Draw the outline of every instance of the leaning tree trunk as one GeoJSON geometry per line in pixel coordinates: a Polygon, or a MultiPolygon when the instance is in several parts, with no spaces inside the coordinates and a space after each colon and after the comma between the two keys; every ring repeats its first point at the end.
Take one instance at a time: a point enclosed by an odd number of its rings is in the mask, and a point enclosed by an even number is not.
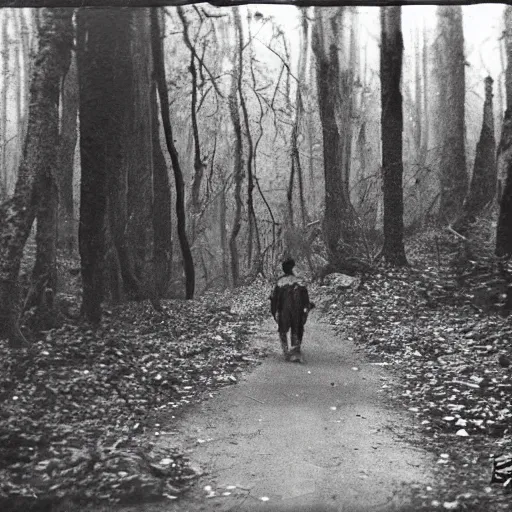
{"type": "Polygon", "coordinates": [[[439,149],[439,161],[440,199],[439,216],[442,222],[451,223],[460,212],[467,192],[468,178],[466,167],[465,142],[465,65],[462,11],[461,6],[437,6],[438,25],[436,42],[434,47],[437,81],[437,102],[436,125],[437,141],[436,145],[439,149]]]}
{"type": "Polygon", "coordinates": [[[8,337],[12,347],[18,347],[26,342],[18,326],[18,276],[24,247],[34,220],[38,203],[37,198],[37,190],[43,180],[54,172],[56,166],[58,138],[58,119],[59,87],[68,63],[67,58],[73,43],[73,34],[70,29],[73,10],[57,8],[49,9],[40,9],[40,24],[38,28],[39,48],[34,66],[30,92],[30,106],[28,119],[27,136],[23,157],[18,173],[18,179],[13,197],[0,205],[0,337],[8,337]]]}
{"type": "Polygon", "coordinates": [[[403,44],[401,28],[401,7],[397,6],[381,7],[381,48],[380,52],[381,104],[382,164],[384,207],[384,244],[381,256],[392,265],[407,265],[403,240],[403,180],[402,135],[403,127],[402,98],[400,87],[402,68],[403,44]]]}
{"type": "Polygon", "coordinates": [[[153,158],[154,173],[153,182],[154,203],[153,212],[154,253],[155,291],[159,298],[165,297],[168,290],[171,275],[172,253],[171,191],[167,167],[160,143],[160,131],[158,119],[157,86],[155,82],[152,91],[152,100],[153,158]]]}
{"type": "Polygon", "coordinates": [[[162,119],[167,147],[170,156],[175,178],[176,192],[176,207],[178,234],[182,254],[185,277],[186,299],[192,299],[194,295],[195,281],[195,272],[193,258],[186,232],[186,227],[184,182],[177,151],[175,147],[169,113],[170,108],[169,104],[162,41],[160,35],[160,27],[157,8],[153,8],[151,12],[152,28],[152,46],[156,81],[157,81],[161,110],[162,119]]]}
{"type": "Polygon", "coordinates": [[[497,178],[496,155],[496,146],[494,132],[493,96],[492,89],[493,80],[490,76],[485,79],[485,99],[483,113],[483,120],[480,138],[477,144],[476,151],[473,174],[469,194],[464,206],[464,217],[468,219],[480,213],[483,208],[493,200],[496,192],[497,178]]]}
{"type": "Polygon", "coordinates": [[[345,59],[340,63],[339,51],[347,53],[348,49],[340,38],[345,36],[341,25],[346,7],[340,8],[333,12],[317,7],[315,11],[315,21],[313,29],[312,42],[317,64],[317,90],[320,118],[322,126],[325,190],[324,235],[331,258],[337,260],[340,255],[340,242],[346,244],[352,242],[355,217],[350,198],[347,170],[349,166],[346,160],[349,155],[345,131],[350,129],[349,124],[351,120],[347,114],[350,110],[351,101],[350,94],[347,94],[351,86],[352,70],[346,67],[345,59]]]}

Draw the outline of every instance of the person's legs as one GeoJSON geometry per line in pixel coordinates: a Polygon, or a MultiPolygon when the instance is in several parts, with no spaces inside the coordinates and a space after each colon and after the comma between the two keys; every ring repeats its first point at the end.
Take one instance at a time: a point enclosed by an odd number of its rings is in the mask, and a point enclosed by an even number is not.
{"type": "Polygon", "coordinates": [[[304,332],[304,324],[302,323],[298,325],[297,332],[297,336],[299,348],[301,346],[303,338],[304,332]]]}
{"type": "Polygon", "coordinates": [[[283,353],[286,359],[290,358],[289,357],[287,334],[286,332],[279,331],[280,340],[283,353]]]}

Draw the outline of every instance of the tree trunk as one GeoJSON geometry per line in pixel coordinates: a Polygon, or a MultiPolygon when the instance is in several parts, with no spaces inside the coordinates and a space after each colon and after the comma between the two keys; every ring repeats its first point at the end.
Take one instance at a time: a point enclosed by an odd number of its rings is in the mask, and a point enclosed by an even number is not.
{"type": "MultiPolygon", "coordinates": [[[[297,172],[297,179],[299,187],[299,198],[301,213],[301,220],[302,228],[304,228],[306,223],[307,217],[305,202],[304,191],[303,175],[300,157],[298,140],[304,112],[304,99],[302,90],[306,81],[306,71],[308,40],[308,20],[305,11],[302,11],[301,30],[301,47],[299,56],[298,73],[298,81],[296,85],[295,112],[295,118],[292,130],[291,139],[291,149],[292,171],[290,178],[290,183],[293,184],[293,175],[297,172]]],[[[293,190],[289,190],[290,211],[292,211],[293,190]]]]}
{"type": "MultiPolygon", "coordinates": [[[[504,38],[506,62],[505,71],[505,101],[506,105],[505,110],[510,110],[512,113],[512,6],[508,5],[504,11],[504,23],[505,25],[504,38]]],[[[508,174],[508,158],[512,158],[512,154],[507,151],[503,151],[503,144],[500,142],[497,155],[498,181],[498,201],[500,201],[503,193],[508,174]]],[[[502,126],[501,141],[504,141],[508,135],[503,133],[505,121],[503,119],[502,126]]]]}
{"type": "Polygon", "coordinates": [[[186,299],[192,299],[194,295],[195,281],[195,272],[192,254],[186,232],[186,224],[183,175],[181,169],[177,152],[174,143],[169,113],[169,104],[162,42],[160,34],[160,27],[158,17],[158,12],[154,7],[151,12],[152,28],[152,44],[155,72],[160,100],[162,120],[164,129],[167,146],[170,156],[174,172],[176,188],[176,209],[178,229],[178,236],[182,253],[185,276],[186,299]]]}
{"type": "Polygon", "coordinates": [[[120,76],[120,80],[129,81],[129,94],[121,98],[124,105],[125,121],[125,135],[123,151],[124,157],[123,165],[127,167],[128,190],[127,201],[128,221],[126,227],[126,242],[129,249],[133,275],[139,284],[137,295],[141,299],[154,297],[154,282],[153,260],[154,256],[153,211],[153,162],[154,152],[153,143],[152,96],[153,74],[153,63],[151,43],[151,21],[149,8],[128,9],[131,15],[129,23],[129,50],[127,66],[130,72],[129,77],[120,76]]]}
{"type": "Polygon", "coordinates": [[[504,12],[504,16],[505,30],[504,35],[507,65],[505,73],[506,106],[506,109],[512,109],[512,5],[506,5],[504,12]]]}
{"type": "Polygon", "coordinates": [[[222,255],[222,260],[223,276],[225,285],[228,286],[229,284],[229,270],[227,250],[227,240],[226,217],[226,212],[227,208],[226,201],[226,186],[224,185],[221,190],[219,197],[219,223],[220,239],[222,255]]]}
{"type": "Polygon", "coordinates": [[[380,71],[381,85],[382,165],[384,204],[384,244],[382,252],[382,256],[389,264],[397,266],[407,264],[403,240],[403,182],[402,137],[403,126],[402,99],[400,87],[402,68],[403,42],[401,28],[401,7],[397,6],[381,7],[381,42],[380,59],[381,67],[380,71]]]}
{"type": "Polygon", "coordinates": [[[23,97],[22,93],[24,85],[24,79],[22,70],[23,52],[23,46],[21,40],[21,27],[20,18],[15,11],[13,18],[17,40],[15,52],[15,70],[13,75],[15,80],[15,89],[16,97],[15,101],[16,105],[16,139],[15,162],[14,167],[17,169],[20,163],[23,151],[23,97]]]}
{"type": "Polygon", "coordinates": [[[507,109],[505,113],[498,153],[503,155],[504,164],[506,165],[506,179],[500,203],[500,211],[498,220],[496,240],[496,255],[500,257],[510,258],[512,255],[512,109],[507,109]]]}
{"type": "Polygon", "coordinates": [[[341,68],[337,47],[344,44],[340,40],[344,33],[338,29],[339,19],[343,17],[346,8],[342,7],[333,12],[320,8],[315,8],[315,20],[313,32],[313,48],[317,62],[317,92],[323,139],[325,193],[324,234],[330,257],[336,259],[345,251],[340,248],[340,243],[349,244],[353,236],[354,214],[350,199],[347,171],[347,150],[345,132],[349,127],[350,119],[347,115],[350,99],[348,92],[348,85],[351,81],[351,69],[341,68]]]}
{"type": "Polygon", "coordinates": [[[439,214],[441,221],[451,223],[460,212],[467,192],[468,184],[468,177],[466,167],[465,144],[465,65],[462,14],[461,6],[437,6],[437,38],[434,47],[434,51],[436,62],[437,86],[437,114],[436,118],[437,126],[436,132],[438,136],[436,145],[439,149],[440,207],[439,214]]]}
{"type": "Polygon", "coordinates": [[[18,276],[24,247],[33,223],[38,203],[36,191],[46,177],[51,176],[56,166],[56,150],[58,142],[58,107],[60,82],[69,63],[66,58],[72,45],[73,35],[70,29],[73,11],[69,9],[54,8],[40,10],[41,23],[38,30],[39,36],[39,50],[34,66],[34,71],[30,91],[30,104],[26,144],[13,197],[0,204],[0,337],[8,337],[12,347],[18,347],[26,342],[18,327],[18,276]]]}
{"type": "MultiPolygon", "coordinates": [[[[232,282],[235,287],[239,284],[239,277],[240,273],[238,249],[237,244],[237,237],[241,227],[241,218],[242,206],[241,189],[243,178],[242,131],[237,94],[241,87],[241,66],[242,62],[236,62],[240,56],[235,42],[235,47],[233,59],[233,66],[231,90],[228,100],[230,113],[235,135],[234,156],[234,167],[233,171],[235,186],[235,211],[232,229],[229,242],[231,261],[231,268],[232,282]]],[[[239,8],[235,7],[233,11],[235,28],[238,37],[237,38],[238,46],[242,46],[241,21],[239,8]]]]}
{"type": "Polygon", "coordinates": [[[423,109],[424,119],[423,117],[424,126],[422,133],[422,146],[421,150],[422,158],[422,162],[426,163],[428,152],[430,124],[430,117],[428,97],[429,78],[428,71],[428,42],[427,31],[424,23],[422,28],[423,36],[422,61],[423,91],[423,101],[424,105],[423,109]]]}
{"type": "MultiPolygon", "coordinates": [[[[238,48],[239,56],[239,70],[238,91],[243,117],[247,143],[247,211],[249,228],[247,257],[248,267],[250,269],[252,265],[253,257],[253,241],[254,237],[258,238],[258,230],[253,198],[254,182],[253,168],[254,146],[250,126],[249,116],[243,89],[243,70],[244,66],[243,57],[243,50],[245,45],[242,24],[237,22],[237,29],[239,36],[239,44],[238,48]]],[[[260,257],[259,250],[259,243],[258,239],[256,243],[257,249],[256,259],[258,262],[260,257]]]]}
{"type": "Polygon", "coordinates": [[[119,70],[119,63],[125,62],[128,13],[124,10],[96,8],[79,9],[77,16],[77,61],[79,81],[80,118],[81,182],[79,237],[83,291],[82,312],[92,324],[98,324],[101,319],[101,304],[104,293],[103,273],[106,243],[105,239],[107,206],[107,197],[109,186],[108,176],[113,176],[117,170],[122,144],[122,134],[118,131],[123,116],[122,102],[119,94],[123,92],[121,85],[128,82],[125,75],[121,78],[111,70],[119,70]]]}
{"type": "MultiPolygon", "coordinates": [[[[200,213],[200,194],[202,181],[204,170],[204,166],[201,157],[199,131],[197,119],[197,95],[198,91],[197,76],[197,69],[195,63],[195,51],[189,35],[189,23],[186,17],[183,7],[178,7],[177,11],[183,26],[183,37],[186,45],[190,52],[190,64],[189,69],[191,76],[192,87],[191,98],[191,113],[192,131],[194,143],[194,175],[192,183],[190,203],[192,211],[193,218],[200,213]]],[[[196,228],[194,220],[192,228],[193,237],[195,234],[196,228]]]]}
{"type": "Polygon", "coordinates": [[[23,88],[24,98],[24,113],[22,121],[22,128],[21,133],[22,143],[22,147],[24,146],[25,142],[27,126],[28,113],[29,109],[30,79],[32,72],[32,62],[33,60],[32,55],[34,43],[31,46],[30,39],[30,30],[24,10],[19,9],[17,12],[20,24],[20,35],[23,51],[24,86],[23,88]]]}
{"type": "Polygon", "coordinates": [[[76,56],[73,52],[70,65],[63,84],[61,114],[61,125],[59,147],[59,176],[58,180],[59,186],[59,228],[58,233],[59,245],[69,253],[73,252],[75,245],[75,229],[73,187],[74,161],[77,138],[77,121],[79,97],[76,63],[76,56]]]}
{"type": "Polygon", "coordinates": [[[9,63],[10,49],[8,31],[9,18],[10,10],[5,9],[1,11],[2,45],[2,49],[1,53],[2,61],[3,78],[1,103],[0,126],[0,142],[1,146],[0,175],[0,201],[7,199],[8,181],[7,156],[7,128],[8,106],[7,102],[8,96],[8,92],[10,81],[10,61],[9,63]]]}
{"type": "Polygon", "coordinates": [[[58,314],[54,306],[54,299],[57,289],[57,270],[56,266],[57,260],[56,250],[57,244],[58,203],[58,190],[56,174],[58,167],[57,163],[58,157],[49,162],[52,166],[39,181],[37,188],[38,200],[36,242],[36,259],[32,274],[30,290],[25,305],[25,309],[35,307],[35,314],[33,326],[40,330],[44,330],[56,327],[58,314]]]}
{"type": "Polygon", "coordinates": [[[499,218],[498,219],[496,239],[496,256],[509,258],[512,254],[512,6],[506,6],[504,16],[505,26],[506,66],[505,82],[506,96],[506,110],[504,116],[500,142],[497,153],[498,157],[499,178],[501,193],[499,218]]]}
{"type": "Polygon", "coordinates": [[[485,79],[485,99],[483,111],[483,117],[482,128],[480,138],[477,144],[473,174],[469,194],[464,206],[464,216],[468,219],[480,213],[483,208],[492,201],[495,195],[497,182],[496,151],[496,146],[494,132],[493,96],[492,87],[493,81],[490,76],[485,79]]]}
{"type": "Polygon", "coordinates": [[[160,144],[160,132],[158,120],[157,87],[155,82],[152,92],[153,153],[154,175],[153,183],[154,189],[153,227],[154,237],[154,267],[156,282],[155,290],[158,297],[165,297],[168,290],[171,275],[172,253],[171,191],[166,162],[160,144]]]}

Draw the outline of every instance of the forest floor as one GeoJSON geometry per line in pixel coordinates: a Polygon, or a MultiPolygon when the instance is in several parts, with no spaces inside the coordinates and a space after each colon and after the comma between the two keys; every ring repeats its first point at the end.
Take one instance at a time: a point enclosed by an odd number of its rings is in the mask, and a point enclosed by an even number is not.
{"type": "Polygon", "coordinates": [[[311,295],[318,308],[308,324],[304,365],[283,362],[274,325],[268,322],[268,283],[259,282],[232,292],[208,294],[195,301],[163,301],[164,312],[155,312],[148,303],[128,304],[109,309],[98,332],[73,323],[42,334],[29,352],[12,353],[0,341],[0,510],[69,512],[73,510],[115,511],[238,510],[310,510],[381,510],[498,512],[510,509],[510,495],[498,484],[490,485],[493,454],[512,451],[511,413],[512,409],[512,320],[499,314],[503,288],[489,250],[489,237],[470,247],[454,235],[431,231],[408,243],[409,267],[399,270],[382,267],[347,289],[331,280],[311,286],[311,295]]]}
{"type": "Polygon", "coordinates": [[[162,505],[124,508],[122,512],[235,511],[366,511],[411,510],[411,491],[424,489],[432,478],[429,468],[433,465],[432,457],[412,443],[412,423],[406,412],[392,409],[383,399],[382,383],[390,380],[388,372],[366,360],[344,336],[336,336],[331,327],[319,321],[317,313],[308,320],[304,349],[306,362],[302,364],[285,362],[279,347],[275,321],[266,321],[253,337],[253,344],[270,350],[263,364],[248,374],[237,385],[222,389],[214,398],[190,409],[175,425],[177,438],[195,466],[203,468],[204,472],[195,489],[179,500],[162,505]]]}

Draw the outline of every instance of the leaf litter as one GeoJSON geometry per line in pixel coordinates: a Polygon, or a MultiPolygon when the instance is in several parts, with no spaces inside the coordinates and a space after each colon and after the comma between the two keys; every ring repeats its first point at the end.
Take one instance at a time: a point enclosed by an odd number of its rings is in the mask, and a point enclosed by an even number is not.
{"type": "Polygon", "coordinates": [[[88,503],[104,501],[118,503],[152,499],[176,499],[198,475],[179,447],[165,448],[153,436],[170,434],[161,428],[158,417],[165,414],[165,430],[172,430],[172,422],[181,408],[199,401],[217,387],[236,383],[239,370],[260,360],[264,352],[246,343],[257,322],[265,311],[267,288],[259,283],[230,293],[210,293],[195,301],[162,300],[163,312],[157,312],[146,302],[122,304],[107,312],[100,328],[92,330],[85,325],[71,324],[46,332],[29,351],[10,352],[5,341],[0,343],[0,510],[28,510],[40,503],[88,503]]]}
{"type": "Polygon", "coordinates": [[[400,269],[383,266],[372,274],[365,277],[356,288],[342,292],[328,285],[318,286],[313,292],[328,319],[341,333],[343,337],[352,339],[365,352],[373,366],[387,366],[398,378],[381,387],[393,402],[399,401],[418,419],[413,428],[422,434],[420,442],[428,451],[445,454],[436,463],[436,485],[416,489],[417,510],[436,510],[495,511],[508,510],[510,497],[498,486],[489,487],[493,454],[512,451],[512,371],[508,367],[512,357],[512,319],[499,314],[503,294],[495,262],[485,252],[470,260],[461,256],[468,249],[447,235],[434,245],[433,238],[439,239],[439,232],[433,232],[431,240],[425,235],[408,250],[412,266],[400,269]],[[443,247],[441,266],[433,264],[439,256],[434,248],[443,247]]]}

